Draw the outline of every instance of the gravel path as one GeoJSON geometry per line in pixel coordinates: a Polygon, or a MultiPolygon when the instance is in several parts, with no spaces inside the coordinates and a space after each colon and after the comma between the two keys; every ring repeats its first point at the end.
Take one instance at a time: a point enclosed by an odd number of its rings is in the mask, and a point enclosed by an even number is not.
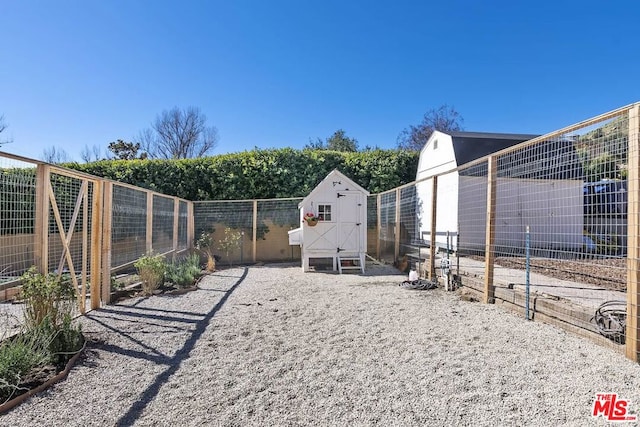
{"type": "Polygon", "coordinates": [[[383,267],[371,267],[366,276],[302,273],[299,266],[271,265],[259,267],[226,269],[204,278],[198,290],[179,296],[136,298],[92,312],[81,321],[92,345],[66,379],[0,418],[0,424],[14,426],[59,425],[72,426],[107,425],[175,426],[226,425],[379,425],[568,426],[604,425],[604,420],[590,417],[595,393],[614,392],[629,400],[632,411],[640,409],[640,367],[619,354],[545,324],[529,322],[496,306],[461,301],[457,295],[439,289],[431,291],[407,291],[396,286],[404,278],[383,267]]]}

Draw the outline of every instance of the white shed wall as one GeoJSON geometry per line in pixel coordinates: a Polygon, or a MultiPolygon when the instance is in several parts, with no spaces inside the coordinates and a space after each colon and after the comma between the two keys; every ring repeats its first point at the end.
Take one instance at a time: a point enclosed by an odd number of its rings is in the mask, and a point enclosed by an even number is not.
{"type": "MultiPolygon", "coordinates": [[[[582,232],[584,227],[582,182],[573,180],[533,180],[498,178],[496,190],[497,199],[495,243],[496,247],[525,249],[525,226],[530,225],[530,243],[532,248],[560,250],[565,249],[581,249],[583,242],[582,232]]],[[[460,177],[459,198],[460,243],[464,248],[483,251],[485,247],[486,204],[487,196],[486,177],[460,177]],[[478,212],[485,212],[480,216],[478,212]]]]}
{"type": "Polygon", "coordinates": [[[441,174],[449,171],[457,167],[452,139],[450,135],[435,131],[429,139],[423,148],[420,155],[416,179],[418,180],[423,178],[441,174]]]}

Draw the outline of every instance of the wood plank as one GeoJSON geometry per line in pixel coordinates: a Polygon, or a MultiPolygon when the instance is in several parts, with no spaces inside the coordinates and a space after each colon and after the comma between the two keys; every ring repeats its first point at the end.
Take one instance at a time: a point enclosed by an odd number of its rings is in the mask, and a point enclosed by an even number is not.
{"type": "Polygon", "coordinates": [[[376,256],[379,260],[381,256],[380,240],[381,228],[381,194],[376,195],[377,220],[377,224],[376,229],[377,227],[376,252],[376,256]]]}
{"type": "Polygon", "coordinates": [[[180,203],[177,198],[173,198],[174,206],[173,221],[174,219],[173,226],[173,243],[172,241],[173,251],[172,258],[175,262],[178,250],[178,246],[179,218],[179,208],[180,203]]]}
{"type": "Polygon", "coordinates": [[[195,234],[194,211],[194,202],[187,201],[187,246],[189,250],[194,250],[195,234]]]}
{"type": "Polygon", "coordinates": [[[485,260],[485,277],[483,303],[492,303],[494,300],[494,286],[493,281],[495,253],[494,254],[495,243],[496,194],[497,176],[497,158],[491,155],[488,159],[487,210],[486,225],[485,260]]]}
{"type": "Polygon", "coordinates": [[[153,231],[153,192],[147,192],[146,215],[146,253],[148,254],[152,253],[153,249],[152,243],[153,231]]]}
{"type": "Polygon", "coordinates": [[[636,362],[639,360],[640,342],[638,314],[638,307],[640,303],[640,289],[639,285],[640,279],[640,134],[640,104],[635,104],[629,111],[628,163],[628,199],[627,228],[628,232],[627,239],[627,312],[626,335],[626,357],[636,362]]]}
{"type": "MultiPolygon", "coordinates": [[[[97,181],[94,185],[93,189],[92,208],[90,270],[90,290],[91,300],[90,304],[92,310],[101,307],[101,289],[102,281],[101,260],[102,238],[103,204],[103,182],[97,181]]],[[[107,282],[107,287],[111,284],[107,282]]]]}
{"type": "Polygon", "coordinates": [[[34,261],[37,268],[40,273],[44,274],[48,274],[48,250],[49,202],[48,194],[46,190],[49,186],[50,176],[50,166],[43,164],[38,164],[36,171],[35,217],[34,232],[34,261]]]}
{"type": "Polygon", "coordinates": [[[103,184],[103,210],[102,227],[101,268],[102,272],[101,289],[101,296],[103,304],[107,304],[111,302],[111,294],[110,290],[111,276],[112,240],[111,239],[113,210],[113,183],[106,181],[103,184]]]}
{"type": "Polygon", "coordinates": [[[431,215],[430,234],[430,242],[429,255],[430,265],[428,275],[429,280],[433,280],[436,276],[436,264],[435,260],[436,256],[436,247],[437,225],[437,202],[438,180],[438,176],[433,176],[432,179],[431,215]]]}
{"type": "Polygon", "coordinates": [[[86,312],[87,281],[87,272],[88,246],[88,224],[89,220],[88,209],[88,182],[84,180],[85,187],[84,185],[83,206],[83,219],[82,242],[82,258],[81,281],[81,298],[83,302],[81,310],[82,315],[86,312]]]}
{"type": "Polygon", "coordinates": [[[252,259],[254,263],[257,262],[257,232],[258,224],[257,217],[258,205],[258,201],[254,199],[253,203],[253,207],[252,228],[252,259]]]}
{"type": "Polygon", "coordinates": [[[394,260],[398,261],[400,256],[400,189],[398,188],[395,192],[396,196],[395,203],[395,220],[394,235],[395,233],[394,240],[394,260]]]}

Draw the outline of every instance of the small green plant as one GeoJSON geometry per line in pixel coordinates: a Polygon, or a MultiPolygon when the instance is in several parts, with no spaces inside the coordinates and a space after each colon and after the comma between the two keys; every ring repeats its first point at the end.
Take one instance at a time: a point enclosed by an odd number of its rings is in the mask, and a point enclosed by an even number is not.
{"type": "Polygon", "coordinates": [[[53,274],[49,274],[45,275],[38,273],[35,267],[32,267],[23,274],[22,278],[21,299],[25,302],[24,311],[27,330],[37,327],[46,319],[55,327],[58,327],[66,316],[71,316],[75,309],[75,293],[71,282],[53,274]]]}
{"type": "Polygon", "coordinates": [[[124,289],[125,286],[123,282],[118,281],[116,277],[112,275],[110,278],[110,288],[111,292],[118,291],[124,289]]]}
{"type": "Polygon", "coordinates": [[[216,270],[216,261],[214,253],[214,248],[213,233],[215,229],[208,230],[210,231],[203,230],[198,237],[195,242],[195,248],[202,253],[207,257],[206,267],[205,267],[207,271],[212,272],[216,270]]]}
{"type": "Polygon", "coordinates": [[[144,295],[150,295],[162,285],[164,281],[164,276],[166,268],[166,264],[162,257],[158,255],[148,254],[139,258],[134,264],[138,272],[140,279],[142,282],[142,290],[144,295]]]}
{"type": "Polygon", "coordinates": [[[19,387],[23,377],[35,367],[42,366],[50,363],[50,354],[46,340],[40,334],[20,334],[16,336],[5,340],[0,343],[0,404],[23,392],[19,387]]]}
{"type": "Polygon", "coordinates": [[[243,237],[243,233],[238,230],[234,230],[230,228],[225,229],[224,238],[219,242],[219,246],[220,250],[224,252],[226,256],[230,267],[232,264],[231,257],[228,255],[239,248],[243,237]]]}
{"type": "Polygon", "coordinates": [[[54,326],[46,319],[36,328],[25,332],[26,335],[31,335],[37,338],[41,341],[47,343],[48,350],[51,358],[51,363],[58,365],[65,362],[70,354],[74,354],[80,350],[84,342],[80,324],[73,324],[71,316],[67,315],[62,320],[61,324],[54,326]]]}
{"type": "Polygon", "coordinates": [[[183,260],[178,262],[172,263],[167,266],[166,275],[167,280],[179,287],[188,287],[192,285],[200,274],[199,258],[197,254],[192,254],[183,260]]]}
{"type": "Polygon", "coordinates": [[[0,403],[27,391],[22,383],[26,375],[35,368],[53,364],[58,367],[63,366],[72,354],[76,354],[82,347],[84,340],[80,326],[72,324],[75,311],[75,291],[68,275],[41,274],[33,267],[22,275],[22,287],[20,296],[24,303],[25,324],[17,335],[0,341],[0,403]]]}

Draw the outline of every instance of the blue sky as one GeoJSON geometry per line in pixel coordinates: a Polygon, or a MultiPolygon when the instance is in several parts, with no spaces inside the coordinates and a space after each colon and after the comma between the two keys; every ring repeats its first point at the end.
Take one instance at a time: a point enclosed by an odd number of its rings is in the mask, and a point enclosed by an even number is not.
{"type": "Polygon", "coordinates": [[[607,2],[575,1],[534,2],[502,1],[324,1],[318,2],[270,0],[205,1],[67,0],[3,0],[0,5],[0,112],[9,126],[2,135],[15,141],[1,150],[40,159],[44,150],[55,146],[79,161],[82,147],[104,147],[116,139],[132,140],[165,108],[198,106],[221,136],[215,154],[262,148],[302,147],[312,138],[325,138],[341,127],[362,146],[395,147],[398,134],[405,127],[419,122],[426,111],[444,104],[452,105],[464,118],[465,131],[545,133],[640,100],[637,72],[640,64],[639,2],[607,2]]]}

